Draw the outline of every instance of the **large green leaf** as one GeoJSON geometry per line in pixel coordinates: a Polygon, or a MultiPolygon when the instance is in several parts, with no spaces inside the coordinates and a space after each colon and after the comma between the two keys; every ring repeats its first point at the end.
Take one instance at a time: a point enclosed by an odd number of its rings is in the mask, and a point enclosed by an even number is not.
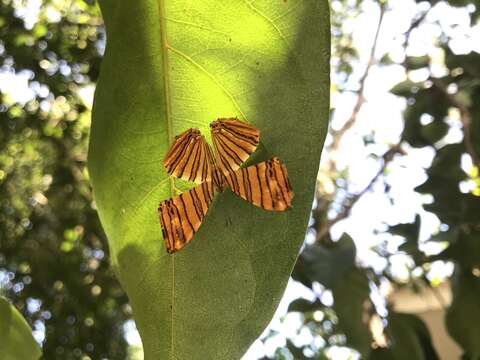
{"type": "MultiPolygon", "coordinates": [[[[89,168],[100,216],[109,239],[113,264],[132,304],[147,359],[238,359],[268,323],[281,297],[303,240],[311,206],[321,149],[326,131],[329,106],[329,9],[327,0],[269,1],[215,1],[102,0],[100,4],[107,28],[107,46],[95,98],[89,160],[89,168]],[[275,213],[256,208],[227,191],[217,197],[204,223],[189,246],[175,255],[168,255],[164,249],[157,213],[158,203],[174,194],[173,180],[168,178],[162,166],[162,160],[174,136],[189,127],[197,127],[208,137],[209,123],[217,118],[237,116],[256,125],[261,131],[261,148],[252,159],[257,162],[276,155],[286,163],[295,195],[292,211],[275,213]]],[[[175,186],[183,191],[190,185],[176,181],[175,186]]]]}
{"type": "Polygon", "coordinates": [[[41,351],[39,346],[33,338],[31,329],[23,317],[8,301],[1,297],[0,298],[0,359],[5,360],[35,360],[39,359],[41,355],[41,351]]]}

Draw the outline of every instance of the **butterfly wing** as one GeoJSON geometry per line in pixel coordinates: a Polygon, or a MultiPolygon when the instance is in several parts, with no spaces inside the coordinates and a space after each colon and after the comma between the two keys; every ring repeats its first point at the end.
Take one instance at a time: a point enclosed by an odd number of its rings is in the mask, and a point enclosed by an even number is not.
{"type": "Polygon", "coordinates": [[[238,170],[241,164],[247,160],[250,154],[254,152],[259,142],[260,131],[254,126],[238,120],[230,117],[230,119],[219,119],[211,124],[211,131],[213,143],[216,151],[216,156],[217,164],[224,174],[238,170]]]}
{"type": "Polygon", "coordinates": [[[214,165],[213,156],[210,148],[204,137],[200,133],[198,129],[189,129],[175,138],[174,142],[167,153],[164,162],[164,166],[169,174],[186,181],[192,181],[196,183],[200,183],[211,180],[214,165]]]}
{"type": "Polygon", "coordinates": [[[228,184],[232,191],[241,197],[254,205],[262,208],[266,210],[277,211],[285,211],[291,207],[292,199],[294,195],[288,179],[288,174],[285,165],[281,163],[278,158],[273,158],[265,162],[250,166],[246,168],[241,168],[231,173],[225,175],[228,184]]]}
{"type": "Polygon", "coordinates": [[[162,229],[162,232],[168,254],[182,249],[192,238],[199,228],[213,200],[215,193],[214,185],[210,182],[205,182],[180,195],[164,201],[159,204],[158,212],[162,229]]]}

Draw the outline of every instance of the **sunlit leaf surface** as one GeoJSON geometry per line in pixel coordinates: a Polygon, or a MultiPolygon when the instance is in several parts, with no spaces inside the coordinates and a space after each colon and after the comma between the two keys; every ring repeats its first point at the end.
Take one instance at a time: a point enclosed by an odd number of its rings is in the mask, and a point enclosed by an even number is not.
{"type": "Polygon", "coordinates": [[[329,10],[327,0],[275,1],[203,1],[105,0],[100,2],[107,29],[107,47],[95,99],[89,160],[89,166],[100,217],[109,238],[113,262],[120,279],[130,298],[145,350],[146,359],[235,359],[241,356],[270,320],[284,290],[304,236],[311,205],[321,149],[327,127],[329,90],[329,10]],[[162,160],[174,136],[191,127],[198,127],[210,142],[209,123],[217,118],[236,116],[257,126],[261,132],[261,146],[250,161],[258,162],[276,155],[286,163],[295,195],[292,210],[284,213],[267,212],[249,204],[228,191],[218,196],[198,233],[189,246],[177,254],[168,256],[164,248],[157,213],[158,202],[171,197],[175,189],[186,190],[190,185],[170,179],[163,168],[162,160]]]}

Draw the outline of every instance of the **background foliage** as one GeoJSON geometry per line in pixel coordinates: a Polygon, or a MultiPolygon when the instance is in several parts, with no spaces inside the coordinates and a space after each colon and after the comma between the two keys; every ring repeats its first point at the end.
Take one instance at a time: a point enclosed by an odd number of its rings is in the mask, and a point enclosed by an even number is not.
{"type": "MultiPolygon", "coordinates": [[[[468,7],[472,26],[478,23],[480,1],[424,1],[404,34],[405,53],[402,61],[376,57],[374,50],[366,62],[361,59],[353,41],[353,31],[343,25],[363,12],[365,3],[374,3],[381,14],[389,14],[390,1],[334,0],[332,17],[334,92],[355,94],[355,102],[351,115],[342,125],[332,130],[319,177],[318,191],[306,244],[293,273],[293,278],[312,290],[316,297],[314,301],[299,299],[291,303],[289,311],[302,313],[302,332],[310,333],[312,341],[300,344],[294,335],[272,356],[277,359],[328,358],[332,347],[349,346],[368,359],[402,359],[407,348],[410,358],[433,359],[437,357],[424,324],[415,315],[396,313],[384,298],[388,312],[380,311],[372,298],[383,294],[377,290],[387,284],[394,288],[434,287],[438,285],[428,274],[434,264],[453,263],[455,268],[450,280],[454,300],[448,307],[446,322],[451,336],[464,350],[466,359],[480,358],[480,223],[480,106],[480,55],[472,50],[459,55],[451,49],[451,32],[438,33],[436,46],[442,54],[441,63],[448,70],[440,76],[434,71],[440,60],[424,56],[409,56],[407,49],[411,34],[424,23],[432,7],[446,4],[455,7],[468,7]],[[379,269],[367,265],[358,258],[353,239],[346,234],[337,239],[331,229],[349,217],[356,204],[375,187],[381,186],[387,198],[391,189],[388,179],[389,169],[413,148],[433,150],[433,160],[425,170],[425,181],[414,190],[419,193],[432,195],[423,208],[440,218],[441,225],[427,242],[435,242],[442,250],[433,253],[425,250],[425,242],[420,241],[421,217],[417,216],[409,223],[385,225],[385,241],[372,248],[386,265],[379,269]],[[391,92],[406,99],[403,128],[396,143],[387,144],[383,153],[372,151],[372,157],[378,164],[378,171],[363,189],[352,188],[348,169],[337,162],[335,154],[350,145],[341,139],[356,127],[358,115],[365,103],[364,89],[371,67],[401,66],[408,75],[417,70],[427,71],[428,75],[422,81],[413,81],[410,76],[393,88],[391,92]],[[384,320],[389,349],[374,347],[367,324],[375,315],[384,320]],[[393,259],[399,252],[410,258],[407,278],[396,276],[393,259]],[[455,128],[463,133],[457,142],[446,142],[444,137],[455,128]],[[397,247],[389,234],[403,239],[397,247]],[[325,301],[325,292],[331,292],[334,302],[325,301]],[[353,81],[357,86],[352,90],[348,85],[353,81]],[[465,170],[464,162],[472,164],[465,170]]],[[[85,167],[87,138],[90,124],[90,95],[97,78],[105,40],[102,23],[97,7],[89,2],[53,0],[36,1],[0,0],[0,19],[1,102],[0,109],[0,290],[23,314],[31,325],[47,359],[122,359],[127,357],[128,347],[123,329],[132,315],[127,300],[108,265],[108,248],[98,221],[85,167]],[[27,92],[13,87],[12,73],[23,79],[27,92]]],[[[363,139],[366,148],[376,146],[375,135],[363,139]]],[[[265,342],[275,334],[267,334],[265,342]]]]}
{"type": "MultiPolygon", "coordinates": [[[[27,102],[2,93],[0,132],[0,278],[1,290],[27,318],[43,345],[44,356],[48,359],[59,358],[74,359],[86,354],[93,359],[125,359],[126,345],[122,330],[123,322],[131,316],[127,299],[109,267],[105,237],[98,221],[85,168],[87,141],[91,113],[81,96],[82,91],[97,79],[104,39],[98,8],[83,2],[44,1],[37,10],[38,21],[30,21],[24,7],[32,3],[17,1],[1,1],[0,6],[0,58],[3,72],[20,74],[26,78],[31,92],[27,102]]],[[[8,86],[9,79],[2,80],[2,86],[8,86]]]]}

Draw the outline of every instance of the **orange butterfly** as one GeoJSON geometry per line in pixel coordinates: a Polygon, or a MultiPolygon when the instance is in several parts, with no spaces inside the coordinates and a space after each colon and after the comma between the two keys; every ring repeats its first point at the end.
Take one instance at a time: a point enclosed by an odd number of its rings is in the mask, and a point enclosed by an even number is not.
{"type": "Polygon", "coordinates": [[[255,150],[259,142],[260,131],[252,125],[240,121],[234,118],[220,119],[210,124],[212,138],[215,150],[215,157],[205,139],[198,129],[189,129],[176,137],[164,160],[164,166],[169,174],[181,179],[194,182],[199,185],[190,190],[168,200],[161,202],[158,209],[163,236],[166,246],[167,252],[172,253],[182,249],[192,238],[199,228],[217,192],[222,192],[228,187],[236,194],[254,205],[267,210],[278,211],[284,211],[291,207],[293,193],[288,178],[286,168],[277,157],[246,168],[239,168],[255,150]]]}

